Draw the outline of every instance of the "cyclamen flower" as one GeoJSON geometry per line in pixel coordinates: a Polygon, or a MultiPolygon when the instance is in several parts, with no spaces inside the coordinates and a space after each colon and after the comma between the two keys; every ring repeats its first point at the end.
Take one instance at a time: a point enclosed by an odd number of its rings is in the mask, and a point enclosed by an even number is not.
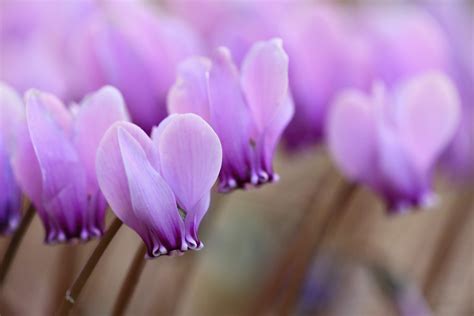
{"type": "Polygon", "coordinates": [[[87,18],[87,26],[78,30],[70,43],[68,48],[71,53],[74,79],[73,86],[78,87],[79,93],[83,90],[89,91],[105,84],[110,84],[116,87],[122,92],[129,110],[132,121],[149,133],[152,127],[166,117],[166,96],[168,91],[175,79],[177,65],[182,60],[200,51],[200,45],[197,35],[183,22],[172,17],[156,11],[148,5],[140,1],[121,1],[117,2],[104,2],[87,18]],[[78,72],[86,75],[77,76],[78,72]]]}
{"type": "Polygon", "coordinates": [[[138,233],[146,244],[148,258],[176,252],[180,253],[192,249],[199,249],[204,246],[198,237],[198,227],[210,204],[210,190],[217,178],[222,163],[222,150],[218,137],[209,125],[201,118],[193,114],[170,115],[153,131],[151,140],[137,125],[123,122],[114,124],[106,133],[99,147],[96,163],[97,177],[101,188],[110,206],[119,219],[138,233]],[[184,214],[184,221],[180,213],[180,209],[184,214]]]}
{"type": "Polygon", "coordinates": [[[178,79],[168,95],[168,108],[170,113],[196,113],[206,120],[214,129],[221,140],[223,151],[223,163],[219,178],[219,189],[224,192],[237,188],[242,188],[248,185],[259,185],[277,180],[278,176],[273,172],[272,163],[273,155],[281,135],[293,115],[293,106],[288,90],[288,58],[284,50],[280,38],[254,44],[244,59],[240,74],[234,63],[228,49],[222,47],[218,49],[212,59],[197,57],[191,58],[183,62],[178,68],[178,79]]]}
{"type": "Polygon", "coordinates": [[[339,168],[349,179],[367,185],[382,196],[391,212],[403,211],[409,207],[424,206],[432,201],[433,195],[431,186],[432,176],[436,162],[454,135],[460,119],[460,107],[458,94],[453,84],[445,75],[435,72],[429,72],[404,82],[393,91],[386,92],[381,85],[376,85],[372,97],[356,90],[344,91],[334,103],[328,119],[328,142],[331,154],[339,168]]]}
{"type": "Polygon", "coordinates": [[[16,134],[24,117],[24,106],[22,101],[18,94],[10,87],[0,83],[0,179],[0,234],[8,234],[14,231],[17,227],[19,223],[21,214],[21,192],[14,178],[11,163],[11,159],[14,151],[16,140],[16,134]]]}
{"type": "Polygon", "coordinates": [[[352,56],[357,55],[355,44],[348,49],[346,44],[352,37],[345,38],[346,29],[344,27],[341,11],[338,6],[315,4],[307,4],[292,12],[284,20],[282,31],[286,48],[291,60],[291,64],[289,76],[292,95],[295,103],[295,115],[284,134],[285,141],[290,149],[303,148],[308,145],[320,142],[323,136],[324,127],[327,111],[334,95],[339,90],[344,79],[352,75],[349,66],[345,64],[345,56],[349,51],[352,56]]]}
{"type": "Polygon", "coordinates": [[[467,1],[457,1],[456,5],[448,6],[441,5],[436,1],[428,1],[424,4],[442,26],[449,40],[451,67],[450,71],[459,91],[462,105],[462,116],[459,128],[450,145],[447,149],[443,157],[443,168],[451,177],[458,181],[465,182],[474,182],[474,176],[474,88],[474,60],[472,57],[474,54],[474,41],[472,35],[473,26],[471,4],[467,1]]]}
{"type": "Polygon", "coordinates": [[[31,200],[43,222],[46,232],[46,242],[62,242],[77,238],[83,240],[103,235],[104,227],[104,220],[106,205],[105,200],[98,187],[95,170],[95,156],[98,144],[104,133],[114,122],[128,119],[124,102],[120,93],[113,87],[105,87],[84,99],[80,105],[74,105],[68,110],[61,101],[53,95],[35,90],[30,90],[26,95],[26,122],[23,129],[20,133],[18,147],[14,157],[14,173],[23,191],[31,200]]]}
{"type": "Polygon", "coordinates": [[[373,45],[374,55],[374,63],[377,69],[375,75],[389,84],[395,83],[421,73],[434,70],[447,71],[449,64],[449,45],[447,37],[440,24],[425,10],[410,5],[402,4],[403,5],[390,7],[382,6],[368,9],[365,16],[359,17],[366,21],[367,32],[373,45]]]}
{"type": "MultiPolygon", "coordinates": [[[[22,94],[29,89],[33,88],[48,91],[65,100],[71,100],[70,90],[73,86],[68,80],[69,75],[74,78],[83,77],[86,73],[83,68],[70,74],[71,62],[65,48],[66,42],[75,42],[74,48],[77,52],[76,37],[71,35],[75,29],[83,27],[85,17],[97,6],[96,1],[37,1],[3,0],[0,4],[0,79],[6,82],[22,94]]],[[[80,96],[84,96],[84,90],[80,96]]]]}
{"type": "Polygon", "coordinates": [[[285,132],[284,137],[291,150],[324,140],[329,107],[340,90],[349,88],[370,91],[373,80],[382,80],[389,88],[396,83],[427,71],[446,71],[448,66],[448,44],[446,36],[438,23],[424,11],[405,4],[398,6],[361,6],[356,10],[335,6],[318,4],[309,6],[294,14],[289,14],[282,26],[282,35],[291,61],[290,74],[290,85],[296,109],[295,116],[285,132]]]}

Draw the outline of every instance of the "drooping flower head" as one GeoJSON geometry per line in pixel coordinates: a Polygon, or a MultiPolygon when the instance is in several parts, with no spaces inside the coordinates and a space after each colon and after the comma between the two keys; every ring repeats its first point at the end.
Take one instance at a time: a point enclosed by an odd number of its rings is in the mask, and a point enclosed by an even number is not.
{"type": "Polygon", "coordinates": [[[367,185],[384,198],[390,211],[402,211],[409,207],[423,206],[432,201],[432,175],[438,159],[454,135],[460,119],[460,108],[458,94],[450,79],[441,73],[429,72],[404,82],[392,91],[386,91],[382,85],[375,85],[373,96],[356,90],[344,91],[336,100],[329,115],[327,135],[331,155],[340,169],[349,179],[367,185]]]}
{"type": "Polygon", "coordinates": [[[344,63],[344,57],[347,52],[345,46],[345,31],[341,13],[337,6],[332,6],[317,4],[308,4],[291,13],[284,21],[282,32],[290,59],[291,64],[289,76],[292,95],[295,103],[295,115],[285,132],[285,141],[290,149],[295,149],[319,142],[322,139],[327,110],[333,96],[340,88],[344,77],[349,75],[349,68],[344,63]]]}
{"type": "Polygon", "coordinates": [[[444,33],[439,24],[422,9],[405,4],[398,6],[374,5],[345,8],[341,6],[315,4],[307,7],[294,14],[289,14],[282,27],[282,34],[290,59],[290,85],[295,104],[295,116],[285,132],[285,139],[291,150],[311,144],[318,143],[324,139],[328,112],[335,97],[343,89],[360,89],[369,92],[374,80],[381,80],[390,88],[398,82],[427,71],[446,71],[448,66],[448,44],[444,33]]]}
{"type": "Polygon", "coordinates": [[[365,21],[368,35],[377,54],[374,55],[376,70],[375,76],[390,85],[427,71],[446,71],[449,65],[449,44],[441,26],[428,12],[414,5],[401,4],[388,7],[383,5],[368,7],[364,15],[359,17],[365,21]]]}
{"type": "Polygon", "coordinates": [[[57,98],[53,95],[35,90],[31,90],[25,95],[26,111],[26,121],[19,135],[18,145],[13,162],[15,176],[23,191],[33,203],[43,222],[46,232],[45,242],[62,242],[77,238],[83,240],[102,235],[104,228],[104,220],[106,204],[98,186],[95,173],[95,156],[98,144],[105,131],[115,122],[129,119],[121,93],[113,87],[105,87],[82,100],[81,105],[74,105],[69,109],[57,98]]]}
{"type": "Polygon", "coordinates": [[[15,148],[17,135],[24,117],[24,106],[22,101],[18,94],[10,87],[0,82],[0,177],[0,234],[8,234],[15,230],[19,224],[21,213],[21,191],[14,178],[12,169],[11,160],[15,148]]]}
{"type": "Polygon", "coordinates": [[[293,114],[293,106],[288,90],[288,58],[284,50],[280,38],[254,44],[244,59],[240,73],[235,65],[228,49],[222,47],[217,49],[212,59],[197,57],[186,60],[179,66],[177,79],[168,96],[168,108],[170,113],[196,113],[206,120],[214,129],[221,140],[223,151],[223,163],[219,178],[219,190],[224,191],[271,182],[279,177],[273,172],[272,163],[273,155],[281,135],[293,114]]]}
{"type": "Polygon", "coordinates": [[[124,122],[114,124],[106,133],[99,147],[96,163],[98,182],[111,208],[122,221],[138,233],[148,248],[147,257],[153,257],[178,252],[184,252],[190,249],[199,249],[204,246],[198,237],[198,227],[210,204],[210,190],[217,178],[222,162],[222,151],[219,139],[210,126],[198,116],[193,114],[179,114],[170,116],[154,129],[151,140],[137,125],[124,122]],[[180,209],[185,216],[183,220],[180,209]]]}
{"type": "Polygon", "coordinates": [[[443,157],[443,168],[451,178],[462,183],[474,181],[474,79],[474,42],[473,33],[474,27],[472,16],[472,4],[468,1],[456,1],[451,5],[447,6],[441,4],[437,1],[426,1],[423,4],[432,14],[441,25],[446,34],[449,41],[451,68],[449,72],[453,78],[459,91],[462,104],[462,113],[461,122],[455,136],[446,151],[443,157]]]}

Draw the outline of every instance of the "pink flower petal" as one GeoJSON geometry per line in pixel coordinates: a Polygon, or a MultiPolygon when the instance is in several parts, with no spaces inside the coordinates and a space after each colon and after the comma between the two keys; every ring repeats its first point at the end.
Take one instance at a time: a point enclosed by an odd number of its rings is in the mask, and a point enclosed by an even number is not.
{"type": "Polygon", "coordinates": [[[168,95],[168,109],[169,113],[194,113],[199,115],[207,121],[210,122],[210,108],[208,90],[208,85],[209,75],[211,68],[211,61],[208,59],[200,57],[195,57],[186,60],[179,65],[178,70],[178,77],[175,84],[172,87],[168,95]]]}
{"type": "Polygon", "coordinates": [[[123,99],[119,91],[111,86],[106,86],[83,100],[76,115],[75,121],[74,142],[86,171],[88,179],[88,189],[91,193],[95,193],[98,188],[95,167],[96,152],[100,141],[106,131],[114,122],[128,120],[128,116],[123,99]]]}
{"type": "Polygon", "coordinates": [[[96,164],[97,180],[100,188],[111,208],[117,216],[125,223],[135,230],[140,232],[141,226],[140,221],[135,215],[132,209],[131,197],[128,185],[128,181],[123,164],[122,155],[118,140],[118,129],[126,130],[139,143],[141,147],[147,154],[147,159],[153,159],[152,144],[147,135],[137,126],[131,123],[125,122],[117,122],[105,133],[97,149],[96,164]]]}
{"type": "Polygon", "coordinates": [[[356,91],[347,91],[338,97],[333,105],[328,117],[327,130],[328,143],[332,157],[341,170],[352,180],[362,180],[366,179],[373,169],[376,156],[376,138],[373,112],[371,100],[365,95],[356,91]]]}
{"type": "Polygon", "coordinates": [[[188,248],[184,242],[183,223],[179,214],[175,198],[171,189],[156,170],[152,166],[149,162],[144,151],[138,142],[124,128],[118,128],[118,140],[128,184],[130,194],[132,209],[130,210],[139,221],[141,228],[138,232],[145,237],[147,232],[150,236],[157,236],[155,241],[159,244],[148,245],[148,253],[157,256],[156,249],[161,253],[166,253],[173,250],[184,251],[188,248]]]}
{"type": "Polygon", "coordinates": [[[456,89],[448,77],[440,73],[433,72],[418,76],[408,81],[399,89],[396,107],[396,119],[401,137],[406,145],[409,152],[416,164],[417,169],[423,172],[428,171],[451,140],[458,127],[460,119],[460,101],[456,89]]]}
{"type": "Polygon", "coordinates": [[[201,118],[194,114],[182,114],[172,116],[158,138],[154,139],[159,151],[162,175],[171,187],[177,198],[181,206],[187,211],[192,210],[197,203],[208,193],[215,182],[220,171],[222,160],[222,151],[219,138],[210,126],[201,118]]]}

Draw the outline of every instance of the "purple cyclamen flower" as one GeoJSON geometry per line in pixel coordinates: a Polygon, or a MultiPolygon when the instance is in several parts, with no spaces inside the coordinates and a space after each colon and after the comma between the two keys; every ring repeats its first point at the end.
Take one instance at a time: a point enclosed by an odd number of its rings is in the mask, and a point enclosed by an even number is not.
{"type": "Polygon", "coordinates": [[[189,249],[199,249],[204,246],[198,237],[198,227],[210,204],[210,190],[217,178],[222,162],[222,151],[219,139],[210,126],[198,116],[193,114],[176,114],[168,117],[153,131],[151,140],[137,125],[124,122],[114,124],[106,133],[99,147],[96,163],[97,177],[101,188],[111,208],[122,221],[138,233],[148,248],[147,256],[151,258],[166,254],[185,252],[189,249]],[[184,221],[179,211],[184,214],[184,221]]]}
{"type": "Polygon", "coordinates": [[[438,159],[454,135],[460,119],[460,107],[458,94],[452,82],[443,73],[429,72],[404,82],[392,91],[385,91],[383,86],[376,84],[372,97],[356,90],[345,91],[337,98],[329,114],[327,135],[330,152],[341,171],[351,180],[365,184],[384,197],[390,212],[404,211],[408,207],[422,206],[432,201],[433,196],[431,186],[433,170],[438,159]]]}
{"type": "MultiPolygon", "coordinates": [[[[71,1],[39,1],[1,0],[0,5],[0,79],[6,82],[22,94],[32,88],[48,91],[67,101],[71,98],[70,91],[73,84],[69,82],[69,76],[72,78],[83,77],[85,73],[83,68],[70,74],[71,62],[65,48],[66,42],[75,42],[76,38],[71,35],[75,29],[82,27],[84,18],[92,11],[95,6],[94,0],[71,1]]],[[[77,44],[73,49],[78,50],[77,44]]]]}
{"type": "Polygon", "coordinates": [[[79,88],[79,94],[84,90],[89,91],[105,84],[110,84],[116,87],[122,92],[131,116],[132,121],[149,133],[153,127],[166,117],[166,96],[168,91],[175,79],[177,66],[180,61],[200,51],[200,45],[197,35],[183,22],[156,10],[140,1],[122,1],[110,3],[104,2],[88,18],[86,27],[78,29],[68,47],[71,54],[73,71],[76,81],[73,85],[79,88]],[[77,77],[77,73],[84,74],[77,77]]]}
{"type": "Polygon", "coordinates": [[[318,142],[322,139],[327,110],[335,93],[341,88],[341,84],[345,77],[350,75],[349,67],[343,63],[346,52],[355,55],[354,47],[347,49],[345,39],[345,31],[343,21],[339,7],[335,6],[316,4],[307,4],[292,12],[285,18],[282,28],[282,36],[285,41],[285,46],[290,57],[291,65],[289,74],[291,90],[295,105],[295,115],[284,134],[286,143],[290,149],[298,149],[318,142]]]}
{"type": "Polygon", "coordinates": [[[440,4],[438,1],[426,1],[422,4],[428,7],[427,8],[440,23],[446,33],[449,40],[451,63],[451,69],[450,73],[456,83],[460,94],[462,105],[462,114],[461,123],[453,140],[443,156],[443,167],[453,179],[463,182],[474,182],[474,176],[474,73],[474,39],[472,35],[474,30],[474,26],[472,18],[472,4],[468,1],[460,1],[454,1],[453,5],[448,6],[440,4]]]}
{"type": "Polygon", "coordinates": [[[293,115],[293,106],[288,90],[288,58],[284,50],[280,38],[268,41],[254,44],[244,59],[240,73],[233,61],[229,50],[222,47],[218,49],[212,59],[196,57],[184,61],[179,67],[177,81],[168,94],[168,108],[170,113],[196,113],[205,119],[215,130],[221,141],[223,149],[223,163],[219,178],[219,191],[227,191],[237,188],[242,188],[249,184],[256,185],[274,181],[278,179],[272,168],[273,155],[281,135],[293,115]]]}
{"type": "Polygon", "coordinates": [[[97,182],[95,168],[95,155],[100,140],[106,131],[114,122],[128,119],[124,102],[120,93],[113,87],[105,87],[83,99],[80,105],[73,105],[68,110],[62,102],[53,95],[35,90],[31,90],[26,93],[26,121],[19,135],[18,146],[13,159],[15,177],[23,191],[33,203],[43,222],[46,232],[45,242],[62,242],[77,238],[83,240],[102,235],[104,228],[104,220],[106,204],[97,182]]]}
{"type": "Polygon", "coordinates": [[[394,6],[360,6],[358,10],[351,8],[347,10],[340,6],[332,6],[317,4],[289,15],[282,25],[282,35],[291,61],[290,74],[290,84],[296,110],[294,118],[285,132],[285,139],[291,149],[322,141],[325,135],[327,116],[330,106],[338,92],[343,89],[352,88],[370,91],[373,80],[381,80],[390,87],[400,81],[423,72],[435,70],[446,71],[448,66],[448,45],[445,35],[437,22],[424,11],[408,5],[394,6]]]}
{"type": "Polygon", "coordinates": [[[8,234],[15,230],[19,224],[21,213],[21,191],[14,178],[12,169],[11,160],[15,147],[17,133],[24,118],[24,107],[21,99],[14,89],[0,82],[0,176],[0,234],[8,234]]]}
{"type": "Polygon", "coordinates": [[[366,11],[366,15],[359,16],[366,21],[367,32],[373,46],[375,68],[376,66],[375,76],[390,85],[409,78],[414,75],[433,70],[446,71],[449,66],[449,44],[445,33],[438,22],[425,10],[404,4],[399,6],[395,5],[388,7],[384,5],[372,7],[366,11]]]}

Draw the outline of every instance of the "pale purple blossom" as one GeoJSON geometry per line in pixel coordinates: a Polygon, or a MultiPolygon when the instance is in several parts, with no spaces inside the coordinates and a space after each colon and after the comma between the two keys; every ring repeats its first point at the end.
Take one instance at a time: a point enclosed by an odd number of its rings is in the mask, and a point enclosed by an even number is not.
{"type": "Polygon", "coordinates": [[[176,114],[168,117],[153,131],[151,140],[137,125],[123,122],[114,124],[106,133],[99,147],[96,163],[99,184],[112,210],[123,222],[137,232],[146,244],[148,257],[155,257],[166,254],[185,252],[189,249],[201,249],[203,245],[198,236],[198,227],[210,204],[210,191],[217,178],[222,162],[222,151],[219,139],[210,126],[198,116],[193,114],[176,114]]]}
{"type": "Polygon", "coordinates": [[[174,82],[178,63],[185,58],[200,52],[200,42],[198,37],[184,22],[156,10],[152,7],[140,1],[123,1],[119,2],[105,2],[94,11],[84,22],[84,27],[78,29],[73,35],[74,40],[69,43],[68,48],[71,58],[71,66],[74,70],[71,80],[72,87],[78,89],[79,94],[105,84],[110,84],[118,88],[123,95],[128,107],[132,121],[149,133],[152,127],[166,117],[166,99],[167,91],[174,82]]]}
{"type": "Polygon", "coordinates": [[[104,230],[104,220],[106,204],[98,185],[95,173],[95,157],[98,144],[104,133],[115,122],[129,119],[121,93],[111,87],[105,87],[84,98],[80,105],[72,105],[69,109],[54,95],[36,90],[29,90],[25,95],[26,111],[26,119],[18,136],[18,142],[13,161],[13,165],[15,176],[22,190],[34,205],[42,221],[46,231],[46,243],[61,242],[77,239],[86,240],[92,237],[101,236],[104,230]]]}
{"type": "Polygon", "coordinates": [[[450,79],[441,73],[429,72],[404,81],[395,88],[388,90],[380,83],[375,85],[373,93],[369,95],[357,90],[349,90],[341,93],[333,105],[328,119],[327,134],[330,152],[335,162],[342,172],[351,180],[368,186],[383,197],[390,211],[403,211],[408,208],[427,205],[433,201],[432,178],[435,166],[441,154],[451,140],[458,126],[460,118],[460,103],[457,91],[450,79]]]}
{"type": "Polygon", "coordinates": [[[170,91],[168,98],[168,108],[170,113],[196,113],[205,119],[214,129],[220,138],[223,149],[223,163],[219,178],[219,187],[221,191],[229,191],[236,188],[243,188],[249,185],[259,185],[277,180],[278,176],[274,173],[272,165],[273,155],[281,135],[293,114],[293,106],[288,89],[288,58],[279,39],[272,40],[255,43],[244,58],[240,72],[234,63],[230,51],[223,47],[217,49],[212,58],[196,57],[184,61],[179,68],[177,81],[170,91]]]}

